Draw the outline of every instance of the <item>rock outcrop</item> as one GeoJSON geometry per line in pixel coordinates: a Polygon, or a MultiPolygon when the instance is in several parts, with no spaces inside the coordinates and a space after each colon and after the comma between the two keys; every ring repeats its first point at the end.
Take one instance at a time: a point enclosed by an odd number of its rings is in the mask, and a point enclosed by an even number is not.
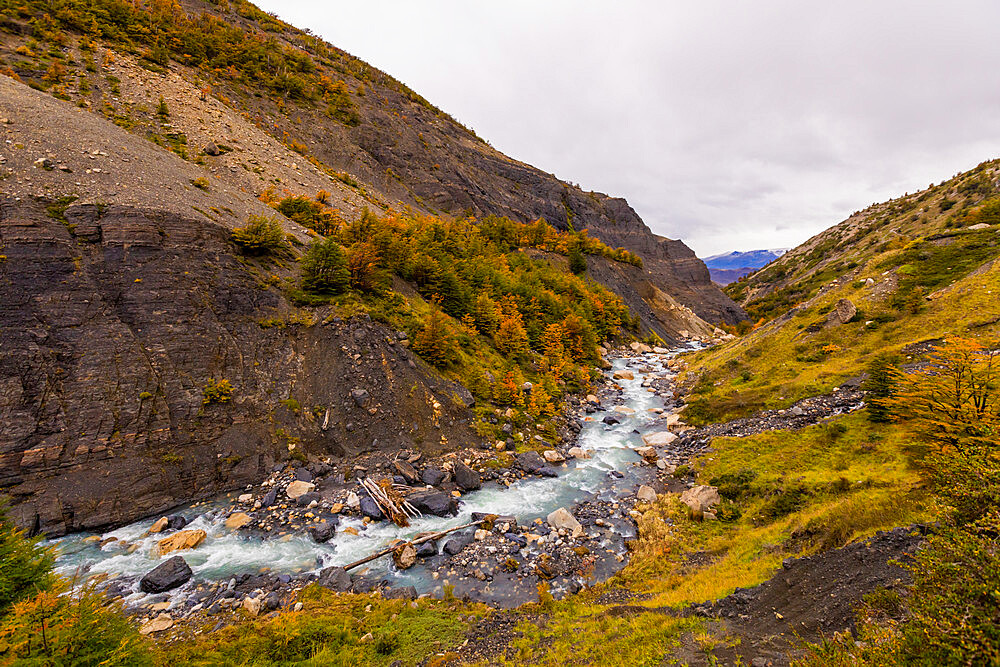
{"type": "Polygon", "coordinates": [[[0,473],[0,492],[11,496],[12,514],[20,525],[52,535],[127,522],[257,481],[288,452],[288,442],[276,429],[298,438],[305,452],[343,456],[380,449],[410,448],[437,452],[443,435],[453,444],[475,441],[457,386],[430,371],[385,328],[364,316],[266,328],[260,322],[294,311],[280,291],[262,284],[262,275],[239,261],[225,227],[165,212],[118,206],[70,205],[59,219],[46,209],[52,202],[0,199],[0,241],[6,259],[0,263],[0,473]],[[226,379],[233,391],[224,401],[206,400],[206,386],[226,379]],[[362,384],[370,396],[366,409],[359,407],[350,389],[362,384]],[[293,413],[280,402],[291,397],[308,409],[293,413]],[[440,418],[432,418],[434,402],[444,407],[440,418]]]}

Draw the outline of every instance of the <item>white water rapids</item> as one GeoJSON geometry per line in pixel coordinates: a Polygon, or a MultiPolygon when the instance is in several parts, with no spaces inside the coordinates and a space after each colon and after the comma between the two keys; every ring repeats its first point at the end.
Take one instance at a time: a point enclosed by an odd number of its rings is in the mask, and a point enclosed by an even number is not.
{"type": "MultiPolygon", "coordinates": [[[[639,459],[634,449],[643,445],[636,431],[646,429],[657,416],[652,410],[663,407],[663,400],[641,384],[648,375],[667,375],[666,361],[674,353],[614,359],[612,372],[629,367],[636,379],[615,381],[625,389],[618,404],[635,412],[614,412],[615,405],[605,404],[609,411],[585,416],[576,445],[591,452],[591,459],[572,460],[558,469],[558,478],[524,478],[507,487],[493,483],[484,484],[484,488],[462,497],[458,516],[447,518],[424,516],[405,529],[384,521],[365,525],[356,517],[343,517],[332,541],[317,545],[307,534],[265,539],[241,534],[226,528],[222,508],[230,506],[230,498],[183,508],[176,512],[191,521],[186,528],[205,530],[209,537],[196,549],[173,553],[162,558],[149,555],[162,535],[146,533],[157,516],[99,535],[119,539],[102,547],[88,534],[74,534],[50,542],[58,547],[57,572],[78,581],[103,573],[112,578],[137,578],[126,601],[141,601],[137,579],[171,556],[182,554],[194,572],[194,579],[227,580],[238,573],[256,573],[266,569],[272,573],[294,575],[316,571],[334,565],[343,565],[375,552],[397,538],[408,539],[420,532],[444,530],[470,521],[472,511],[515,516],[522,525],[593,496],[608,500],[631,492],[636,483],[628,472],[639,459]],[[600,421],[605,414],[614,414],[622,422],[609,427],[600,421]],[[359,530],[357,537],[342,530],[349,525],[359,530]],[[608,475],[615,470],[625,474],[621,480],[608,475]],[[139,545],[129,554],[122,544],[139,545]],[[651,373],[640,373],[635,367],[647,367],[651,373]]],[[[439,587],[422,567],[403,572],[391,568],[391,559],[385,558],[369,563],[369,572],[397,585],[413,585],[423,592],[439,587]]],[[[182,593],[190,584],[172,593],[182,593]]]]}

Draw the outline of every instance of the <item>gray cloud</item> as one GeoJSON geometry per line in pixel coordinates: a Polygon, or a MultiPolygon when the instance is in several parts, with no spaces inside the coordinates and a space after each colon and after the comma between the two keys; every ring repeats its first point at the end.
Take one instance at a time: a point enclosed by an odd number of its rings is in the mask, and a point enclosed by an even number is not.
{"type": "Polygon", "coordinates": [[[846,0],[836,3],[784,0],[702,0],[698,2],[561,0],[511,0],[500,4],[462,0],[380,0],[322,5],[302,0],[265,1],[258,4],[396,76],[508,154],[590,189],[625,196],[656,233],[685,240],[702,255],[729,250],[794,245],[870,203],[922,188],[1000,154],[1000,43],[995,36],[1000,7],[995,1],[846,0]]]}

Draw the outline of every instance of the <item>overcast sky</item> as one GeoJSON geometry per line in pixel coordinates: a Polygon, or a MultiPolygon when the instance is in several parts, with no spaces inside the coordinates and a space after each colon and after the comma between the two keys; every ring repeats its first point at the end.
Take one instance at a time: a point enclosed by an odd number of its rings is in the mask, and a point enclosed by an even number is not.
{"type": "Polygon", "coordinates": [[[506,153],[589,189],[626,197],[654,232],[686,241],[701,256],[730,250],[793,246],[869,204],[923,188],[1000,154],[1000,2],[897,0],[782,1],[526,0],[367,0],[348,2],[265,0],[257,4],[400,79],[506,153]]]}

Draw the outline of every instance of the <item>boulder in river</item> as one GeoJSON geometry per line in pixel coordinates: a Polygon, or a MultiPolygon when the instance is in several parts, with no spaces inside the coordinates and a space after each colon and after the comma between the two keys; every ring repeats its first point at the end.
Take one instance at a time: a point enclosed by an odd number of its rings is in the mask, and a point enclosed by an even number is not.
{"type": "Polygon", "coordinates": [[[318,543],[324,543],[332,539],[335,533],[337,524],[331,521],[325,521],[309,527],[308,531],[313,540],[318,543]]]}
{"type": "Polygon", "coordinates": [[[159,555],[161,556],[176,550],[186,550],[193,549],[200,545],[206,538],[208,534],[203,530],[199,529],[197,530],[185,530],[179,531],[170,536],[159,541],[158,546],[159,555]]]}
{"type": "Polygon", "coordinates": [[[246,525],[251,522],[251,517],[247,514],[243,512],[237,512],[230,515],[225,521],[225,527],[232,530],[236,530],[246,525]]]}
{"type": "Polygon", "coordinates": [[[379,520],[383,518],[383,514],[377,503],[372,497],[365,495],[360,498],[359,510],[361,514],[375,520],[379,520]]]}
{"type": "Polygon", "coordinates": [[[573,447],[568,450],[568,454],[572,457],[576,459],[587,459],[591,458],[591,454],[589,450],[586,450],[579,447],[573,447]]]}
{"type": "Polygon", "coordinates": [[[168,528],[169,524],[169,518],[164,516],[156,520],[148,530],[149,533],[154,534],[159,533],[168,528]]]}
{"type": "Polygon", "coordinates": [[[167,527],[171,530],[179,530],[184,528],[188,523],[187,519],[180,515],[171,515],[168,519],[168,523],[167,527]]]}
{"type": "Polygon", "coordinates": [[[438,552],[436,544],[431,540],[429,540],[417,546],[417,556],[421,558],[426,558],[436,556],[438,552]]]}
{"type": "Polygon", "coordinates": [[[527,451],[516,455],[517,465],[525,472],[530,473],[534,473],[540,468],[545,466],[546,462],[538,452],[534,451],[527,451]]]}
{"type": "Polygon", "coordinates": [[[454,538],[445,542],[443,546],[444,553],[451,555],[455,555],[459,553],[467,546],[468,542],[458,538],[454,538]]]}
{"type": "Polygon", "coordinates": [[[636,496],[638,500],[649,503],[655,502],[657,498],[656,492],[648,485],[641,485],[638,490],[636,496]]]}
{"type": "Polygon", "coordinates": [[[161,593],[182,585],[192,578],[193,573],[183,557],[175,556],[162,563],[142,577],[140,581],[140,590],[147,593],[161,593]]]}
{"type": "Polygon", "coordinates": [[[565,457],[559,452],[555,450],[547,450],[543,452],[543,456],[547,462],[552,463],[561,463],[565,461],[565,457]]]}
{"type": "Polygon", "coordinates": [[[617,380],[621,379],[628,380],[634,380],[634,373],[629,370],[620,370],[613,373],[613,379],[617,380]]]}
{"type": "Polygon", "coordinates": [[[417,550],[412,544],[406,543],[393,550],[392,555],[393,561],[397,568],[403,570],[408,569],[416,563],[417,557],[417,550]]]}
{"type": "Polygon", "coordinates": [[[547,515],[547,523],[553,528],[557,530],[564,529],[571,533],[574,538],[583,534],[583,530],[582,526],[570,512],[565,508],[560,508],[547,515]]]}
{"type": "Polygon", "coordinates": [[[481,486],[481,480],[480,475],[462,462],[460,461],[454,465],[453,472],[456,484],[464,491],[478,490],[481,486]]]}
{"type": "Polygon", "coordinates": [[[453,515],[457,513],[458,503],[455,498],[443,492],[430,490],[411,492],[405,499],[422,513],[443,517],[453,515]]]}

